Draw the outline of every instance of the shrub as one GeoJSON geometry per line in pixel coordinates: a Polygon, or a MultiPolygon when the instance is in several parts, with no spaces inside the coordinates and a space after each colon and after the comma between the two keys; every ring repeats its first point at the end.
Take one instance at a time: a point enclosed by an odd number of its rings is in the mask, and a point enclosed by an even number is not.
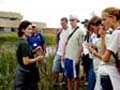
{"type": "MultiPolygon", "coordinates": [[[[0,35],[0,44],[2,44],[6,42],[13,43],[15,44],[18,39],[17,33],[3,33],[1,34],[0,35]]],[[[55,35],[51,34],[49,34],[45,33],[44,35],[45,39],[47,45],[55,45],[55,35]]]]}

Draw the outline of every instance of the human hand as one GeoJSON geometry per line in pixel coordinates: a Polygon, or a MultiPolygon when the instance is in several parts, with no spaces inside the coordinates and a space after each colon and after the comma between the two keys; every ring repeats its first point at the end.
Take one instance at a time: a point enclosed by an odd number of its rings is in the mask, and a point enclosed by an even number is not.
{"type": "Polygon", "coordinates": [[[101,38],[105,38],[106,32],[104,29],[105,28],[100,28],[99,33],[101,37],[101,38]]]}
{"type": "Polygon", "coordinates": [[[44,61],[45,57],[46,56],[40,55],[36,57],[39,59],[36,61],[40,62],[44,61]]]}
{"type": "Polygon", "coordinates": [[[39,46],[35,48],[36,53],[38,51],[42,51],[42,47],[40,46],[39,46]]]}

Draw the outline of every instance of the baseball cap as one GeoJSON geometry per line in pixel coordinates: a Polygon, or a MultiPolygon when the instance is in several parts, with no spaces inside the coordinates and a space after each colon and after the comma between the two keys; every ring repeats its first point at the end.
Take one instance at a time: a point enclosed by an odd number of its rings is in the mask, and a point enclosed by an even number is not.
{"type": "Polygon", "coordinates": [[[80,23],[83,24],[84,24],[89,22],[88,18],[87,20],[86,18],[85,20],[80,23]]]}
{"type": "Polygon", "coordinates": [[[71,14],[70,17],[70,19],[76,19],[78,23],[79,22],[81,21],[79,20],[77,15],[71,14]]]}
{"type": "Polygon", "coordinates": [[[32,24],[32,27],[35,28],[36,28],[36,24],[32,24]]]}

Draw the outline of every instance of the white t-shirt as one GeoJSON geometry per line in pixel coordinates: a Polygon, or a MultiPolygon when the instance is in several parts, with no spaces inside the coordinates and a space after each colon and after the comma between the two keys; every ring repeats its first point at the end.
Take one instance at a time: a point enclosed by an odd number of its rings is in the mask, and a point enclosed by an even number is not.
{"type": "MultiPolygon", "coordinates": [[[[98,57],[94,56],[93,59],[93,63],[95,72],[97,73],[97,71],[99,67],[101,64],[101,61],[102,63],[102,64],[106,64],[115,65],[115,59],[111,54],[110,61],[106,63],[103,63],[104,62],[100,60],[98,57]]],[[[96,38],[96,41],[95,46],[96,46],[99,53],[103,52],[102,51],[101,42],[101,38],[96,38]]],[[[106,34],[105,41],[106,46],[108,47],[111,43],[111,35],[113,34],[106,34]]]]}
{"type": "MultiPolygon", "coordinates": [[[[88,42],[92,45],[95,45],[97,41],[97,35],[95,33],[91,33],[93,34],[90,36],[90,42],[88,42]]],[[[93,58],[93,56],[90,52],[89,56],[92,60],[93,58]]]]}
{"type": "Polygon", "coordinates": [[[88,49],[86,44],[88,43],[85,41],[82,43],[83,50],[83,54],[86,55],[90,53],[88,49]]]}
{"type": "Polygon", "coordinates": [[[109,46],[106,48],[109,50],[115,53],[115,54],[118,53],[118,58],[120,61],[120,30],[117,30],[113,31],[113,32],[111,36],[111,42],[109,46]]]}
{"type": "MultiPolygon", "coordinates": [[[[105,38],[106,49],[107,47],[107,50],[109,46],[110,46],[114,39],[112,38],[112,34],[107,34],[105,38]]],[[[111,55],[110,58],[109,62],[103,62],[102,60],[101,64],[114,65],[115,67],[115,59],[113,55],[111,55]]]]}
{"type": "MultiPolygon", "coordinates": [[[[65,54],[65,58],[68,58],[73,60],[77,60],[79,58],[77,56],[79,51],[80,45],[82,45],[84,33],[84,31],[79,28],[75,31],[75,32],[71,37],[68,42],[67,46],[66,47],[65,54]]],[[[73,29],[72,30],[73,32],[73,29]]]]}
{"type": "Polygon", "coordinates": [[[57,54],[58,55],[62,56],[65,43],[67,39],[71,32],[70,28],[65,29],[67,30],[62,30],[60,34],[60,38],[58,47],[57,54]]]}
{"type": "MultiPolygon", "coordinates": [[[[115,66],[114,67],[115,63],[116,62],[112,63],[113,59],[115,62],[115,59],[111,57],[113,57],[111,54],[110,61],[106,63],[104,64],[106,65],[102,65],[99,69],[96,82],[95,89],[96,90],[100,89],[101,85],[100,87],[100,75],[109,75],[109,76],[111,80],[112,85],[114,90],[120,90],[120,85],[119,87],[120,83],[120,75],[117,70],[115,66]]],[[[105,45],[107,45],[107,49],[115,53],[115,54],[118,53],[118,58],[120,61],[120,30],[117,30],[113,31],[113,32],[108,40],[108,43],[105,45]]]]}
{"type": "MultiPolygon", "coordinates": [[[[99,58],[95,56],[93,56],[93,60],[94,70],[96,74],[97,72],[97,71],[100,65],[101,60],[99,58]]],[[[101,38],[96,38],[96,42],[95,45],[98,51],[98,53],[101,53],[102,49],[101,44],[101,38]]]]}

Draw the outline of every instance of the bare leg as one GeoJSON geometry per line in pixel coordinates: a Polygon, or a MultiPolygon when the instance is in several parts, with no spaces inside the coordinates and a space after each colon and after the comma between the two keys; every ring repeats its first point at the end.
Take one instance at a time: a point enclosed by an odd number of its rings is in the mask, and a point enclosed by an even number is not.
{"type": "Polygon", "coordinates": [[[78,76],[75,80],[75,90],[80,90],[80,78],[78,76]]]}
{"type": "Polygon", "coordinates": [[[73,89],[73,85],[74,81],[71,79],[67,79],[68,83],[67,81],[68,89],[69,90],[75,90],[73,89]]]}
{"type": "Polygon", "coordinates": [[[58,83],[59,75],[59,73],[54,73],[54,77],[55,83],[58,83]]]}

